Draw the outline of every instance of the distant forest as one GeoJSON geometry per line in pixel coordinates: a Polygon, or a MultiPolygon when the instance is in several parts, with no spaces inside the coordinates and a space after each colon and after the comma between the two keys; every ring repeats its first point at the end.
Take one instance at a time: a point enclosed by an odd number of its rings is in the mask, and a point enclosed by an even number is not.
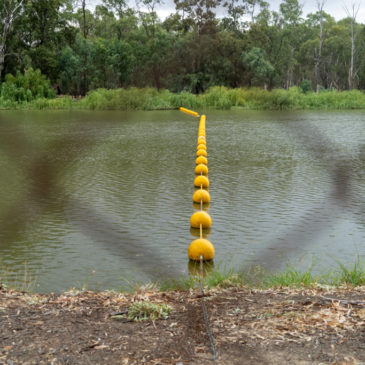
{"type": "Polygon", "coordinates": [[[32,74],[50,80],[52,86],[59,94],[84,95],[91,90],[101,88],[112,89],[124,87],[153,87],[174,92],[186,91],[197,94],[202,93],[212,86],[225,86],[231,88],[256,86],[264,89],[299,87],[304,91],[365,89],[365,26],[357,21],[358,5],[353,3],[344,9],[344,19],[337,21],[326,11],[326,0],[316,0],[317,11],[304,17],[298,0],[283,0],[278,11],[271,11],[268,2],[260,0],[175,0],[175,11],[163,21],[157,16],[156,7],[161,6],[161,0],[138,0],[135,7],[130,8],[124,0],[104,0],[92,11],[88,10],[88,0],[0,0],[0,82],[13,79],[29,70],[41,70],[32,74]],[[218,8],[224,8],[226,16],[217,18],[216,13],[218,8]]]}

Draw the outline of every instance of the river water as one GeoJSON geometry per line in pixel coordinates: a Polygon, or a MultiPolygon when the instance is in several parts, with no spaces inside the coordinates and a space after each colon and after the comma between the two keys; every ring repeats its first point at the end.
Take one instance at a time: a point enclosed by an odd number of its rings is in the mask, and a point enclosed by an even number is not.
{"type": "MultiPolygon", "coordinates": [[[[0,117],[0,272],[13,282],[22,281],[24,273],[37,282],[34,290],[41,292],[58,291],[84,286],[94,289],[125,288],[130,285],[189,274],[187,249],[195,233],[190,231],[189,220],[194,210],[192,200],[198,120],[175,111],[153,112],[75,112],[56,111],[29,112],[1,111],[0,117]]],[[[260,112],[237,111],[207,111],[207,139],[211,201],[209,210],[213,223],[209,238],[216,248],[215,264],[242,270],[259,264],[269,270],[280,270],[289,264],[302,269],[312,267],[316,272],[332,270],[339,263],[350,264],[365,253],[365,114],[361,112],[260,112]]]]}

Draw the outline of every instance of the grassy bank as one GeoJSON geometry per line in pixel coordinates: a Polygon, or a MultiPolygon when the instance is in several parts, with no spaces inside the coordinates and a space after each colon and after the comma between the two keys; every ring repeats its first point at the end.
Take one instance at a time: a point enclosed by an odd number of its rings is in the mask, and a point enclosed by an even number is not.
{"type": "MultiPolygon", "coordinates": [[[[356,287],[365,285],[365,262],[359,257],[353,265],[348,266],[338,263],[337,269],[323,274],[314,274],[312,268],[305,271],[300,271],[289,265],[285,271],[266,274],[262,267],[257,266],[247,271],[236,271],[222,267],[214,268],[208,263],[205,263],[203,285],[207,288],[220,288],[239,287],[243,286],[262,289],[282,287],[302,288],[309,287],[334,286],[332,287],[349,286],[356,287]]],[[[189,277],[183,276],[179,279],[168,279],[164,281],[144,284],[134,283],[128,283],[128,287],[121,288],[120,291],[129,292],[133,292],[139,288],[148,288],[160,291],[183,290],[196,289],[200,286],[199,263],[189,262],[190,272],[189,277]]],[[[36,279],[25,270],[15,281],[4,268],[0,268],[0,287],[2,286],[20,291],[31,292],[36,288],[36,279]]],[[[80,285],[82,286],[73,289],[79,290],[92,289],[92,281],[80,285]]]]}
{"type": "Polygon", "coordinates": [[[232,108],[241,108],[249,110],[332,110],[365,109],[365,93],[357,90],[339,92],[334,90],[317,93],[312,92],[304,93],[300,88],[294,87],[288,90],[276,89],[269,91],[257,88],[244,89],[246,88],[229,89],[224,87],[211,87],[206,93],[198,95],[185,92],[173,93],[167,90],[158,90],[151,88],[145,88],[141,89],[135,88],[107,90],[101,89],[91,91],[86,97],[79,99],[74,99],[68,96],[51,99],[42,98],[27,102],[20,102],[9,100],[0,100],[0,108],[11,109],[73,109],[100,110],[164,110],[175,109],[181,106],[197,110],[212,109],[228,110],[232,108]]]}
{"type": "MultiPolygon", "coordinates": [[[[223,287],[246,286],[258,288],[295,287],[293,288],[324,286],[332,286],[337,287],[345,285],[354,287],[365,285],[365,262],[359,257],[352,266],[348,266],[338,263],[338,269],[322,274],[314,274],[312,268],[305,271],[300,271],[289,265],[284,272],[266,274],[261,267],[257,267],[247,272],[236,272],[232,269],[219,268],[212,271],[206,270],[204,278],[204,286],[208,288],[219,287],[223,287]]],[[[177,280],[168,280],[158,286],[162,290],[185,290],[199,287],[199,276],[191,276],[177,280]]]]}

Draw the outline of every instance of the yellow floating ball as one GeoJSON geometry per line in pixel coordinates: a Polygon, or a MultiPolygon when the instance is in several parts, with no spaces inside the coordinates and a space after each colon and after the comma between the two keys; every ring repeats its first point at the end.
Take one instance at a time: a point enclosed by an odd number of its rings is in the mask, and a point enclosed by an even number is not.
{"type": "Polygon", "coordinates": [[[190,221],[191,227],[196,228],[200,228],[200,223],[202,226],[202,228],[207,228],[211,227],[212,223],[212,220],[210,216],[207,212],[203,211],[196,211],[191,217],[190,221]]]}
{"type": "Polygon", "coordinates": [[[208,163],[208,162],[207,158],[203,156],[200,156],[196,158],[196,163],[197,165],[202,164],[203,164],[207,165],[208,163]]]}
{"type": "Polygon", "coordinates": [[[200,164],[195,167],[195,173],[199,175],[204,174],[202,175],[207,175],[208,173],[208,168],[207,166],[203,164],[200,164]]]}
{"type": "Polygon", "coordinates": [[[205,144],[198,144],[197,146],[197,150],[202,149],[207,150],[207,148],[205,144]]]}
{"type": "Polygon", "coordinates": [[[199,156],[205,156],[206,158],[207,154],[206,150],[202,149],[198,149],[196,155],[199,156]]]}
{"type": "Polygon", "coordinates": [[[199,136],[198,139],[198,143],[201,143],[206,144],[206,140],[205,136],[199,136]]]}
{"type": "Polygon", "coordinates": [[[199,203],[202,201],[204,203],[209,203],[211,198],[209,192],[203,189],[200,189],[195,191],[192,198],[194,202],[199,203]]]}
{"type": "Polygon", "coordinates": [[[194,186],[199,187],[208,188],[209,186],[209,181],[208,177],[201,175],[197,176],[196,176],[194,180],[194,186]]]}
{"type": "Polygon", "coordinates": [[[206,261],[214,259],[215,251],[213,244],[209,241],[206,239],[199,239],[201,238],[194,240],[190,245],[188,249],[188,255],[190,259],[196,261],[200,261],[200,256],[203,256],[203,260],[206,261]]]}

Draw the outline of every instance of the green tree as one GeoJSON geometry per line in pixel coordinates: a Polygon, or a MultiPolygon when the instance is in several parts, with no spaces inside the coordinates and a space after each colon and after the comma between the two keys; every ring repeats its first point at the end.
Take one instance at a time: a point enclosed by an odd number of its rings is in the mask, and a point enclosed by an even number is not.
{"type": "Polygon", "coordinates": [[[249,85],[250,86],[254,85],[261,86],[263,83],[265,86],[274,72],[274,68],[268,60],[266,60],[266,55],[265,51],[259,48],[253,47],[247,54],[243,55],[243,63],[246,68],[250,72],[249,85]]]}

